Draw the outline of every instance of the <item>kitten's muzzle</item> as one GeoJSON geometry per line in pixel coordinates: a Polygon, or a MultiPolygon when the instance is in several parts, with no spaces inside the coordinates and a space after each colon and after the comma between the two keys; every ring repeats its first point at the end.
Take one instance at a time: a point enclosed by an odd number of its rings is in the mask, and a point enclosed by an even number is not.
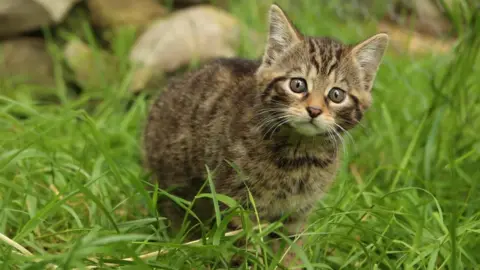
{"type": "Polygon", "coordinates": [[[322,109],[318,107],[310,106],[309,105],[306,109],[308,113],[311,118],[315,118],[319,116],[322,112],[322,109]]]}

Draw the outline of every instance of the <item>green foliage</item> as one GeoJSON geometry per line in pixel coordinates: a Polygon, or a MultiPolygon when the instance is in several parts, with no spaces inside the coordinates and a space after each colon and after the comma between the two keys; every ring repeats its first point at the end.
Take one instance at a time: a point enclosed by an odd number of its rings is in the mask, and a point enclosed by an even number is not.
{"type": "MultiPolygon", "coordinates": [[[[148,183],[148,176],[142,167],[141,134],[149,102],[145,95],[135,96],[126,90],[131,74],[129,67],[123,64],[117,81],[105,85],[101,93],[86,91],[78,95],[67,95],[62,75],[67,73],[59,64],[56,70],[59,104],[20,100],[0,96],[0,233],[12,239],[0,238],[0,269],[46,269],[50,263],[62,269],[81,268],[88,265],[107,270],[109,264],[121,265],[123,269],[183,269],[228,268],[228,258],[234,253],[243,257],[257,269],[274,269],[279,258],[268,250],[266,235],[280,227],[278,223],[256,230],[246,217],[247,213],[222,194],[199,194],[197,198],[209,198],[214,201],[216,213],[213,229],[202,228],[205,238],[188,245],[183,245],[187,227],[178,235],[169,235],[166,230],[168,224],[155,209],[157,199],[166,194],[148,183]],[[241,213],[246,231],[227,237],[222,236],[228,231],[226,225],[236,211],[241,213]],[[233,245],[234,240],[245,237],[258,249],[247,253],[247,247],[238,248],[233,245]],[[23,256],[13,246],[15,242],[26,248],[35,256],[23,256]],[[139,256],[162,249],[170,252],[143,259],[139,256]],[[231,208],[221,216],[219,205],[227,205],[231,208]]],[[[292,247],[310,269],[475,269],[480,263],[480,196],[479,191],[480,165],[480,76],[480,23],[478,11],[469,10],[467,14],[455,9],[448,14],[467,24],[461,28],[459,41],[451,53],[418,56],[397,55],[390,51],[382,64],[374,89],[375,103],[359,127],[352,132],[352,138],[346,137],[347,148],[342,169],[332,190],[318,206],[307,231],[308,240],[304,250],[292,247]]],[[[337,16],[338,0],[319,5],[319,0],[291,1],[279,1],[299,28],[309,34],[333,36],[347,42],[354,42],[374,33],[372,23],[364,24],[355,20],[344,20],[337,16]]],[[[230,10],[252,29],[265,33],[268,4],[253,0],[231,1],[230,10]]],[[[128,32],[116,34],[111,45],[116,56],[125,61],[133,36],[128,32]]],[[[238,52],[244,57],[258,57],[255,41],[246,38],[238,52]]],[[[190,203],[171,198],[188,208],[190,203]]],[[[23,86],[19,86],[11,91],[21,91],[23,86]]],[[[210,176],[205,185],[212,185],[210,176]]],[[[95,49],[94,41],[88,43],[95,49]]]]}

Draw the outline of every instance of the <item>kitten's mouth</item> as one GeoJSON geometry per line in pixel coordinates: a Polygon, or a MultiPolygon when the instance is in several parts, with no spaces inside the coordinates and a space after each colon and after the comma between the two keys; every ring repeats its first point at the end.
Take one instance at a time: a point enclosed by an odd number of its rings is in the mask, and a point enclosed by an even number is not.
{"type": "Polygon", "coordinates": [[[303,135],[312,136],[320,136],[324,134],[327,134],[327,131],[318,126],[311,120],[307,122],[302,122],[292,123],[291,125],[295,131],[303,135]]]}

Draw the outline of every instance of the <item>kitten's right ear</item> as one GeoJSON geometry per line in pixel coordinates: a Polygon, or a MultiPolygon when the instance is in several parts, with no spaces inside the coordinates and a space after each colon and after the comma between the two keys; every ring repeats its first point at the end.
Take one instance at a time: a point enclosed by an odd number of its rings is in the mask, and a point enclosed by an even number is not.
{"type": "Polygon", "coordinates": [[[389,41],[389,36],[384,33],[380,33],[382,34],[377,34],[362,42],[354,47],[351,52],[354,59],[360,68],[362,72],[365,85],[365,90],[370,91],[378,69],[381,62],[389,41]]]}
{"type": "Polygon", "coordinates": [[[280,54],[293,45],[301,41],[303,37],[295,27],[290,21],[282,9],[278,5],[274,4],[270,6],[269,17],[269,33],[268,40],[263,58],[263,65],[269,66],[273,63],[280,54]]]}

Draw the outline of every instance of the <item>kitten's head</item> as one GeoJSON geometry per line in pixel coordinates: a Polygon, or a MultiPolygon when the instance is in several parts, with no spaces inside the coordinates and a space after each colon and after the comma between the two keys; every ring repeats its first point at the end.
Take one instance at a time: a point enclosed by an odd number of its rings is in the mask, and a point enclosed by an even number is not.
{"type": "Polygon", "coordinates": [[[331,130],[350,129],[358,123],[371,103],[371,89],[380,63],[388,43],[388,36],[384,34],[378,34],[354,45],[346,45],[332,39],[305,36],[300,33],[277,5],[272,5],[269,14],[270,27],[268,41],[261,65],[257,71],[257,79],[263,87],[262,101],[265,108],[264,112],[268,112],[281,123],[291,127],[300,134],[311,136],[327,133],[331,130]]]}

